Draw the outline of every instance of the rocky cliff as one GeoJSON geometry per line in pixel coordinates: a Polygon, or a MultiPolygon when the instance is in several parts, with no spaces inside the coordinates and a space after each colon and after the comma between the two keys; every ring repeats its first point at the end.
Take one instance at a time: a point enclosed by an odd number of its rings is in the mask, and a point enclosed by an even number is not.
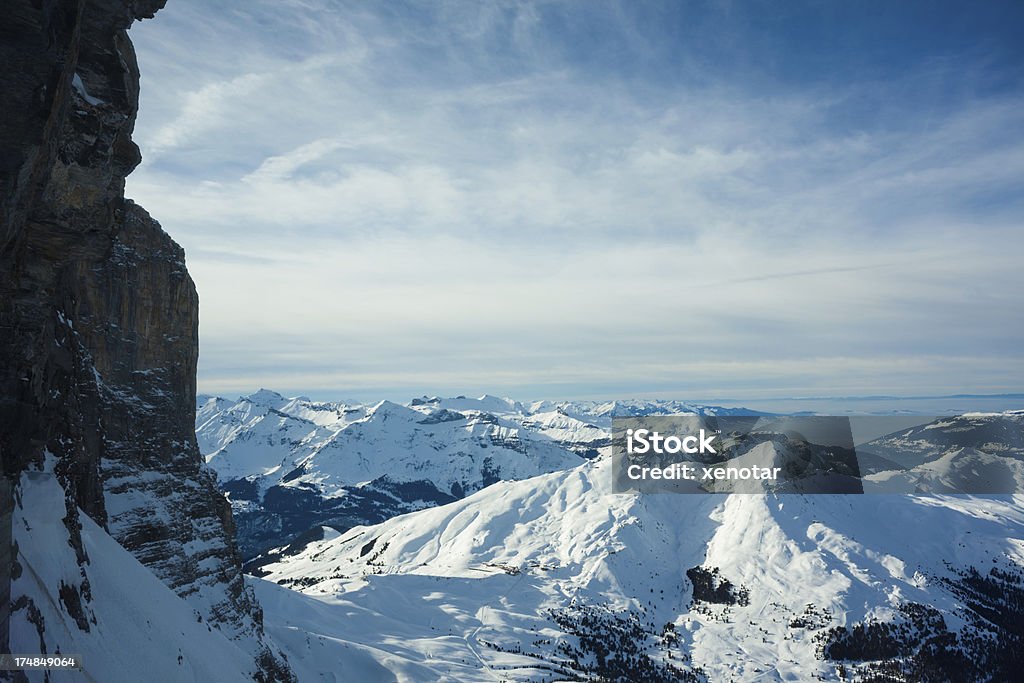
{"type": "MultiPolygon", "coordinates": [[[[100,525],[209,622],[253,653],[256,679],[288,680],[288,667],[263,636],[260,607],[245,587],[233,538],[230,510],[200,456],[194,437],[195,373],[198,350],[198,297],[185,267],[183,251],[142,208],[124,198],[124,179],[141,160],[131,136],[138,104],[139,72],[127,29],[134,20],[151,17],[165,0],[7,0],[0,11],[0,98],[5,104],[0,126],[0,453],[4,477],[16,487],[0,508],[11,510],[23,472],[49,468],[65,493],[65,525],[79,566],[90,564],[81,539],[79,509],[100,525]]],[[[0,598],[27,568],[8,527],[0,535],[0,561],[7,546],[13,559],[0,567],[0,598]]],[[[87,630],[88,580],[59,587],[60,603],[87,630]]],[[[11,619],[32,614],[31,599],[18,595],[16,583],[10,599],[11,619]]],[[[39,624],[41,647],[47,644],[39,624]]]]}

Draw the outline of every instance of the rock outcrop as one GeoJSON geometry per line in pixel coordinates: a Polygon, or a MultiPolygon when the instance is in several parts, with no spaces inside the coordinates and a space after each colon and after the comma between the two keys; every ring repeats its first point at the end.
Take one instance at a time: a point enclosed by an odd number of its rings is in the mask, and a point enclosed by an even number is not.
{"type": "MultiPolygon", "coordinates": [[[[14,484],[27,468],[41,468],[47,453],[56,457],[53,471],[66,494],[66,525],[80,565],[90,562],[80,541],[79,509],[97,522],[209,622],[254,653],[258,680],[289,680],[287,665],[264,639],[259,605],[245,586],[234,541],[230,509],[202,461],[194,438],[195,374],[198,351],[198,297],[185,267],[183,251],[142,208],[124,198],[124,179],[141,160],[131,136],[138,104],[139,72],[127,29],[134,20],[151,17],[165,0],[8,0],[2,7],[0,93],[5,112],[0,122],[0,457],[5,478],[14,484]]],[[[0,598],[20,571],[16,546],[0,571],[0,598]]],[[[88,584],[60,587],[61,601],[69,605],[89,602],[88,584]]],[[[32,609],[12,595],[14,611],[32,609]]],[[[10,511],[12,498],[0,487],[5,500],[0,509],[10,511]]],[[[0,556],[10,531],[0,534],[0,556]]]]}

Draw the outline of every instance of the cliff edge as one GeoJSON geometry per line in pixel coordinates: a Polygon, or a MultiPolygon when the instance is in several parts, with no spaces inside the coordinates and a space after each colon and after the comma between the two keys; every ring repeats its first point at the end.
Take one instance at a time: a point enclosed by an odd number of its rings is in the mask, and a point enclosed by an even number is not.
{"type": "Polygon", "coordinates": [[[63,523],[82,579],[49,587],[69,621],[88,631],[90,624],[90,559],[83,539],[81,510],[194,609],[198,620],[214,626],[254,657],[257,680],[291,680],[287,665],[263,633],[261,608],[244,584],[228,506],[199,454],[194,435],[195,375],[198,352],[198,298],[181,249],[142,208],[124,197],[124,179],[142,160],[131,137],[138,105],[139,71],[127,29],[134,20],[152,17],[165,0],[8,0],[0,11],[1,98],[5,112],[0,121],[0,454],[4,483],[0,490],[0,652],[8,652],[16,628],[36,628],[42,649],[51,644],[29,591],[21,590],[32,559],[18,543],[26,529],[10,530],[12,517],[28,527],[25,476],[51,477],[65,494],[63,523]]]}

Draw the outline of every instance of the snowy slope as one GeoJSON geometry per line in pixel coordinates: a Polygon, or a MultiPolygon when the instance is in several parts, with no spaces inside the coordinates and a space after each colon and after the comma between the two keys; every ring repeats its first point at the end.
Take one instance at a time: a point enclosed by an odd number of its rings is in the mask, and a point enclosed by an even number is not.
{"type": "MultiPolygon", "coordinates": [[[[72,681],[135,682],[143,677],[148,681],[252,681],[254,658],[204,622],[194,610],[83,513],[79,512],[82,540],[87,559],[80,567],[65,524],[65,493],[52,472],[52,457],[45,471],[24,471],[14,513],[13,530],[21,573],[12,584],[11,650],[16,653],[53,653],[78,654],[83,657],[84,674],[76,671],[50,672],[50,681],[72,681]],[[36,625],[45,625],[41,634],[36,625]]],[[[29,672],[29,680],[44,681],[43,671],[29,672]]]]}
{"type": "Polygon", "coordinates": [[[1011,493],[1024,490],[1024,410],[995,414],[975,413],[937,419],[926,424],[875,439],[858,448],[858,457],[864,454],[883,459],[894,465],[889,469],[879,467],[864,478],[865,490],[876,492],[909,491],[924,493],[1011,493]]]}
{"type": "MultiPolygon", "coordinates": [[[[200,396],[197,407],[196,430],[201,451],[223,480],[258,477],[262,489],[280,483],[300,463],[327,459],[331,463],[320,468],[319,485],[344,485],[390,473],[397,479],[415,475],[390,455],[376,462],[349,455],[353,443],[363,437],[351,436],[348,431],[373,436],[376,446],[392,453],[418,447],[420,437],[460,438],[462,430],[474,437],[495,437],[500,441],[531,441],[536,447],[550,449],[551,444],[586,457],[595,457],[608,450],[608,433],[613,415],[679,414],[684,413],[715,414],[751,413],[742,409],[727,409],[670,401],[557,402],[543,401],[527,404],[493,396],[413,399],[406,407],[386,400],[370,406],[347,403],[314,402],[302,397],[290,399],[264,388],[234,401],[215,397],[200,396]],[[472,427],[490,424],[490,429],[472,427]]],[[[508,465],[525,473],[532,469],[510,461],[508,465]]],[[[417,452],[421,460],[437,459],[431,453],[417,452]]],[[[450,477],[444,483],[467,483],[450,477]]],[[[509,471],[507,479],[522,475],[509,471]]]]}
{"type": "Polygon", "coordinates": [[[978,449],[1019,460],[1024,458],[1024,411],[1010,411],[1002,413],[969,413],[957,416],[939,418],[922,425],[874,439],[858,449],[884,457],[902,467],[909,468],[934,461],[963,449],[978,449]]]}
{"type": "Polygon", "coordinates": [[[475,490],[490,480],[523,478],[580,464],[580,458],[562,448],[550,439],[524,429],[513,421],[489,414],[438,411],[428,414],[384,400],[369,410],[365,418],[340,431],[323,444],[290,475],[289,483],[317,485],[326,495],[340,493],[339,484],[371,481],[385,476],[394,481],[429,481],[442,491],[475,490]]]}
{"type": "Polygon", "coordinates": [[[294,460],[305,456],[320,443],[351,422],[365,417],[365,409],[360,406],[314,402],[302,397],[288,399],[264,388],[251,395],[234,401],[216,397],[202,397],[197,401],[196,432],[200,451],[215,469],[222,481],[250,476],[269,476],[290,465],[294,460]]]}
{"type": "MultiPolygon", "coordinates": [[[[976,566],[984,577],[994,566],[1012,576],[1024,563],[1024,497],[971,497],[610,494],[606,460],[524,481],[498,483],[462,500],[324,538],[264,569],[268,575],[253,583],[266,611],[267,627],[294,660],[342,674],[352,652],[363,667],[380,666],[404,680],[535,680],[558,671],[589,677],[597,660],[585,631],[602,633],[610,643],[629,631],[631,661],[678,668],[664,679],[707,676],[711,680],[806,680],[815,674],[835,681],[836,664],[825,660],[821,649],[858,622],[876,620],[918,624],[908,616],[932,609],[961,643],[983,634],[988,652],[1006,651],[993,644],[1013,637],[964,606],[973,604],[965,575],[976,566]],[[301,590],[300,597],[273,584],[301,590]]],[[[918,667],[921,656],[903,657],[918,667]]]]}
{"type": "MultiPolygon", "coordinates": [[[[302,462],[322,472],[315,482],[322,486],[341,486],[387,474],[398,480],[419,475],[409,470],[410,448],[418,449],[421,438],[460,438],[463,431],[478,441],[481,435],[509,446],[523,441],[550,452],[552,444],[588,458],[608,452],[611,416],[686,413],[713,414],[751,413],[742,409],[727,409],[670,401],[562,402],[541,401],[527,404],[493,396],[414,399],[405,407],[386,400],[370,406],[347,403],[314,402],[303,397],[291,398],[263,389],[235,401],[201,395],[197,408],[196,431],[201,451],[223,482],[241,478],[258,479],[262,489],[280,483],[302,462]],[[372,434],[374,446],[388,453],[383,459],[364,459],[349,454],[354,442],[372,434]],[[331,461],[322,467],[318,461],[331,461]],[[395,451],[406,451],[395,458],[395,451]]],[[[532,470],[509,460],[505,478],[515,478],[532,470]]],[[[420,461],[437,459],[432,453],[416,452],[420,461]]],[[[443,480],[445,484],[467,483],[451,476],[443,480]]],[[[541,471],[550,464],[541,462],[541,471]]]]}
{"type": "Polygon", "coordinates": [[[201,450],[233,502],[242,554],[250,557],[267,547],[285,544],[312,527],[325,524],[340,528],[381,521],[398,514],[448,502],[502,479],[520,479],[574,466],[609,449],[606,429],[570,416],[553,406],[529,415],[521,403],[495,397],[440,399],[423,397],[405,406],[386,401],[370,406],[312,401],[302,397],[290,399],[265,389],[234,401],[213,397],[199,397],[195,430],[201,450]]]}
{"type": "Polygon", "coordinates": [[[402,405],[387,401],[365,406],[350,402],[316,402],[303,397],[288,398],[265,388],[234,401],[201,395],[197,406],[196,429],[199,447],[230,497],[237,522],[239,547],[248,559],[269,548],[285,545],[320,524],[342,529],[361,524],[380,522],[396,515],[452,501],[500,480],[515,480],[573,467],[583,460],[610,453],[610,429],[612,416],[674,413],[727,414],[750,412],[671,401],[549,402],[524,403],[494,396],[441,398],[421,397],[402,405]]]}

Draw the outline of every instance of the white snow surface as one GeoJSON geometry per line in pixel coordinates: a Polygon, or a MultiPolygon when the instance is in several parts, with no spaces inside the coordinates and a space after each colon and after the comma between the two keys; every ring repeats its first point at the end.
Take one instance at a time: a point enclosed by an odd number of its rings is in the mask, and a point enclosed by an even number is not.
{"type": "MultiPolygon", "coordinates": [[[[11,649],[13,653],[38,654],[42,652],[82,655],[84,671],[49,671],[49,681],[101,681],[105,683],[148,681],[252,681],[254,659],[216,629],[200,620],[197,613],[80,510],[82,542],[89,561],[80,567],[63,521],[66,514],[65,493],[52,472],[54,458],[49,458],[43,471],[24,471],[13,517],[13,537],[17,545],[21,574],[12,584],[12,603],[26,597],[37,608],[45,626],[42,642],[26,608],[15,610],[11,618],[11,649]],[[91,597],[82,601],[87,630],[80,627],[59,595],[61,585],[73,586],[91,597]]],[[[30,681],[44,681],[43,670],[27,672],[30,681]]]]}
{"type": "Polygon", "coordinates": [[[201,397],[197,410],[196,431],[200,450],[223,481],[247,478],[256,482],[262,492],[274,485],[301,487],[313,485],[325,496],[340,495],[345,486],[359,485],[384,476],[395,482],[429,481],[446,493],[455,485],[473,490],[481,486],[483,470],[500,479],[521,479],[576,466],[584,459],[576,450],[587,450],[588,454],[607,451],[607,431],[603,427],[572,416],[550,405],[530,413],[518,402],[487,396],[476,399],[430,399],[402,405],[386,400],[369,406],[346,403],[315,402],[301,397],[290,399],[265,389],[235,401],[214,397],[201,397]]]}
{"type": "Polygon", "coordinates": [[[662,414],[731,412],[724,409],[672,401],[537,402],[525,403],[495,396],[442,398],[422,397],[404,405],[385,400],[368,406],[350,402],[317,402],[304,397],[288,398],[266,388],[234,400],[201,395],[197,402],[196,433],[201,452],[223,481],[247,478],[256,482],[261,492],[276,484],[297,487],[314,485],[326,496],[341,494],[342,487],[361,484],[386,475],[394,482],[429,480],[441,491],[450,492],[452,485],[478,484],[483,465],[501,479],[521,479],[577,466],[583,458],[607,454],[612,415],[662,414]]]}
{"type": "Polygon", "coordinates": [[[956,602],[934,577],[949,575],[949,567],[991,566],[995,559],[1024,565],[1024,500],[1023,496],[795,495],[752,495],[610,494],[609,462],[605,458],[523,481],[500,482],[455,503],[396,517],[378,525],[334,533],[269,567],[269,575],[251,581],[265,609],[267,630],[284,649],[303,680],[383,680],[434,681],[533,680],[549,674],[537,658],[496,650],[485,643],[545,652],[538,639],[557,639],[561,632],[546,611],[574,605],[595,605],[638,613],[654,624],[674,623],[682,638],[681,649],[714,680],[798,681],[817,676],[836,681],[834,667],[816,657],[815,634],[826,628],[890,614],[901,601],[919,601],[941,610],[951,628],[957,628],[956,602]],[[688,567],[718,567],[728,580],[749,590],[749,605],[692,605],[688,567]],[[810,604],[824,616],[818,627],[793,629],[789,622],[810,604]]]}
{"type": "Polygon", "coordinates": [[[72,81],[72,87],[80,96],[85,101],[89,104],[95,106],[106,104],[106,102],[89,94],[81,77],[78,73],[74,73],[72,81]]]}

